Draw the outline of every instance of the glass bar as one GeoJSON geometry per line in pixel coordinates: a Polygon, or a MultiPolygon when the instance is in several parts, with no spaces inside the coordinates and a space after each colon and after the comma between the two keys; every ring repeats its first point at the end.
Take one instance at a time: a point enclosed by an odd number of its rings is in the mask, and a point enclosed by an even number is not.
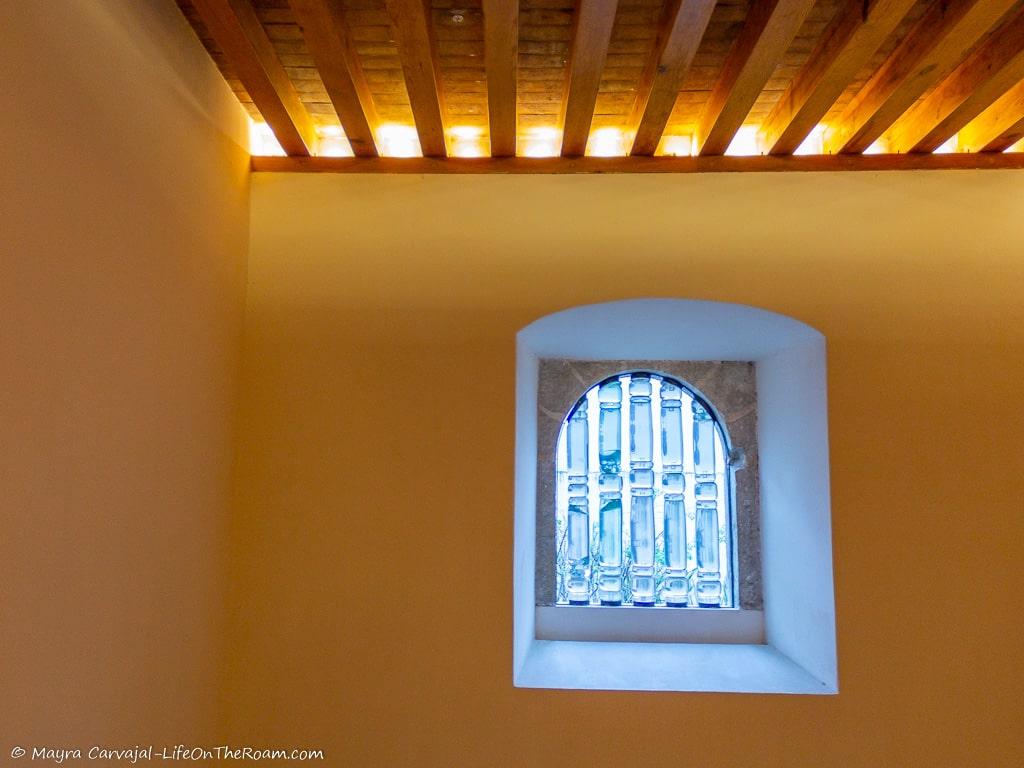
{"type": "Polygon", "coordinates": [[[645,374],[633,374],[630,384],[630,470],[631,498],[630,521],[631,547],[631,581],[632,603],[636,605],[654,606],[655,602],[655,542],[653,444],[651,402],[652,387],[650,377],[645,374]]]}
{"type": "Polygon", "coordinates": [[[622,605],[622,488],[621,465],[621,410],[622,388],[618,380],[602,384],[599,390],[600,411],[598,444],[600,468],[599,487],[600,491],[598,587],[598,596],[602,605],[622,605]]]}
{"type": "Polygon", "coordinates": [[[697,572],[696,597],[698,605],[704,607],[720,606],[722,601],[722,589],[719,559],[718,495],[715,470],[716,425],[710,413],[694,399],[692,406],[693,419],[696,516],[697,572]]]}
{"type": "Polygon", "coordinates": [[[664,380],[661,387],[662,490],[664,497],[663,526],[665,561],[665,571],[662,586],[662,597],[666,605],[672,607],[686,607],[689,601],[689,586],[687,566],[686,524],[684,495],[685,483],[683,471],[683,439],[681,389],[664,380]]]}
{"type": "Polygon", "coordinates": [[[584,400],[575,411],[569,421],[567,439],[568,493],[568,535],[567,554],[569,570],[567,585],[567,594],[570,605],[589,605],[590,581],[589,567],[590,561],[590,537],[588,463],[589,434],[586,401],[584,400]]]}

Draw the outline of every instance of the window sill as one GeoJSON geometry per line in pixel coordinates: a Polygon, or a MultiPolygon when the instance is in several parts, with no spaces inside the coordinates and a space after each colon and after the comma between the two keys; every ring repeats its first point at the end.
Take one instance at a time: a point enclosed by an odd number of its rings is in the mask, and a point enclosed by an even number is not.
{"type": "Polygon", "coordinates": [[[817,679],[796,663],[770,645],[756,644],[686,644],[559,641],[533,640],[514,678],[515,685],[521,687],[568,689],[726,692],[747,693],[834,694],[837,688],[817,679]]]}
{"type": "Polygon", "coordinates": [[[537,606],[535,612],[535,638],[543,640],[562,640],[659,643],[705,643],[764,644],[764,616],[762,611],[727,608],[616,607],[602,606],[560,606],[537,606]]]}

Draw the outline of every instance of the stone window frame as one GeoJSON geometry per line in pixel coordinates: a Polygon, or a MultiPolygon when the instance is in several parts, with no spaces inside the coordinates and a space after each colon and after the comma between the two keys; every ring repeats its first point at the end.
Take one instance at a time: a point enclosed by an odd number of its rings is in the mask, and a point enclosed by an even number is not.
{"type": "MultiPolygon", "coordinates": [[[[748,361],[612,360],[586,360],[570,358],[547,358],[539,360],[537,412],[537,436],[538,442],[536,520],[535,597],[536,606],[555,606],[556,579],[555,566],[555,470],[557,441],[565,419],[582,396],[593,387],[614,376],[635,371],[664,375],[677,380],[712,409],[716,422],[724,427],[729,481],[726,489],[731,542],[730,554],[735,606],[728,608],[697,608],[668,610],[741,610],[758,611],[762,609],[760,542],[759,464],[757,442],[757,397],[754,362],[748,361]]],[[[594,609],[607,611],[608,606],[588,606],[594,609]]]]}

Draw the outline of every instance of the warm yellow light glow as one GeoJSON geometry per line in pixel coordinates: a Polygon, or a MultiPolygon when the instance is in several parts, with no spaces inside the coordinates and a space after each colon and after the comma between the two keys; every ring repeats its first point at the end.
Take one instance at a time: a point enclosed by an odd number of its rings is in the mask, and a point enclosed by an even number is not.
{"type": "Polygon", "coordinates": [[[477,142],[456,141],[452,143],[451,154],[453,157],[466,158],[476,158],[485,156],[484,148],[481,143],[477,142]]]}
{"type": "Polygon", "coordinates": [[[265,122],[257,122],[250,119],[249,124],[249,150],[251,155],[258,156],[285,156],[284,152],[270,128],[265,122]]]}
{"type": "Polygon", "coordinates": [[[626,138],[622,130],[612,127],[603,127],[592,132],[589,137],[587,151],[588,156],[603,157],[617,157],[626,155],[626,138]]]}
{"type": "Polygon", "coordinates": [[[325,157],[350,157],[354,156],[350,143],[345,136],[341,127],[337,125],[321,125],[316,127],[317,142],[315,155],[325,157]]]}
{"type": "Polygon", "coordinates": [[[957,151],[958,137],[955,133],[953,136],[933,151],[933,154],[945,154],[954,153],[957,151]]]}
{"type": "Polygon", "coordinates": [[[755,156],[761,154],[758,144],[757,133],[759,132],[755,126],[748,126],[744,125],[737,132],[725,153],[730,156],[755,156]]]}
{"type": "Polygon", "coordinates": [[[455,126],[449,132],[450,152],[452,156],[466,158],[481,157],[485,156],[484,145],[482,137],[483,129],[476,126],[455,126]]]}
{"type": "Polygon", "coordinates": [[[483,130],[477,126],[455,126],[450,129],[450,133],[453,139],[462,140],[477,140],[482,136],[483,130]]]}
{"type": "Polygon", "coordinates": [[[693,154],[693,137],[690,135],[671,135],[664,136],[661,142],[659,154],[666,156],[689,156],[693,154]]]}
{"type": "Polygon", "coordinates": [[[824,138],[825,128],[823,124],[818,124],[812,130],[796,150],[794,155],[820,155],[824,154],[824,138]]]}
{"type": "Polygon", "coordinates": [[[414,127],[400,124],[386,124],[379,127],[377,133],[377,139],[381,155],[388,157],[417,157],[422,156],[418,135],[414,127]]]}
{"type": "Polygon", "coordinates": [[[535,158],[556,156],[560,153],[561,135],[557,129],[550,127],[537,127],[528,130],[520,143],[522,156],[535,158]]]}
{"type": "Polygon", "coordinates": [[[887,143],[881,138],[880,138],[865,149],[863,154],[869,155],[880,154],[886,154],[888,151],[887,143]]]}
{"type": "Polygon", "coordinates": [[[350,157],[355,156],[349,142],[344,136],[327,136],[321,136],[317,145],[317,155],[325,157],[350,157]]]}
{"type": "Polygon", "coordinates": [[[1024,139],[1020,140],[1003,151],[1005,152],[1024,152],[1024,139]]]}

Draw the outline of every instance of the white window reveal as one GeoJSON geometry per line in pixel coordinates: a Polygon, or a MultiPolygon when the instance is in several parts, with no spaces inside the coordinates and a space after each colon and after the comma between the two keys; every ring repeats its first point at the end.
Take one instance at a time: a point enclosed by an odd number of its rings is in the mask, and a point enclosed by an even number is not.
{"type": "Polygon", "coordinates": [[[727,435],[712,406],[683,381],[653,371],[633,371],[608,378],[587,390],[564,420],[558,437],[556,491],[557,605],[642,606],[729,608],[737,604],[732,562],[734,528],[727,435]]]}
{"type": "Polygon", "coordinates": [[[705,301],[649,299],[576,307],[538,319],[517,336],[513,682],[519,687],[784,693],[835,693],[838,689],[831,553],[825,353],[822,334],[796,320],[756,308],[705,301]]]}

